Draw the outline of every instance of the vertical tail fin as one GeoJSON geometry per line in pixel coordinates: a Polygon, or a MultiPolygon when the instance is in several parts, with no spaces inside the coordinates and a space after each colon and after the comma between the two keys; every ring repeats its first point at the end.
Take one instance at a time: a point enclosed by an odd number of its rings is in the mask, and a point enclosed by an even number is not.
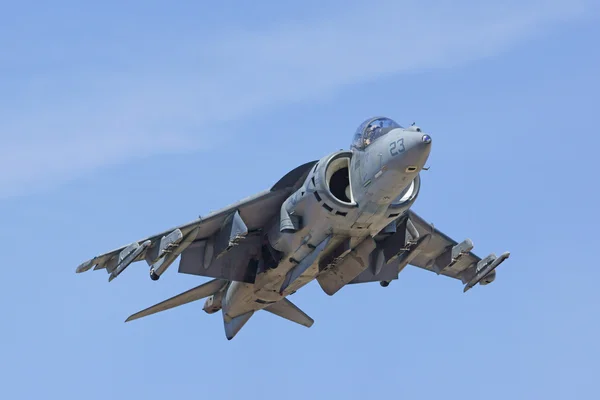
{"type": "Polygon", "coordinates": [[[236,335],[246,323],[250,319],[254,313],[254,311],[251,311],[233,318],[226,318],[225,312],[223,311],[224,324],[225,332],[227,339],[229,340],[233,339],[236,335]]]}

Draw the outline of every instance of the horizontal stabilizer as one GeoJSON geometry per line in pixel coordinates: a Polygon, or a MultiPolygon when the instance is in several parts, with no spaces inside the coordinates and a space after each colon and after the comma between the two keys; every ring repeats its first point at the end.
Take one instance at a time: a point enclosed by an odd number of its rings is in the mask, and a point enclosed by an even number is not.
{"type": "Polygon", "coordinates": [[[307,327],[311,327],[315,321],[291,302],[291,301],[286,298],[281,300],[268,306],[264,310],[283,318],[307,327]]]}
{"type": "Polygon", "coordinates": [[[224,323],[225,333],[228,340],[233,339],[241,329],[253,315],[255,311],[251,311],[233,318],[231,319],[225,317],[225,311],[223,311],[224,319],[224,323]]]}
{"type": "Polygon", "coordinates": [[[201,285],[148,308],[132,315],[127,318],[126,322],[141,318],[159,312],[167,310],[172,308],[208,297],[220,291],[228,282],[228,281],[218,279],[214,279],[201,285]]]}

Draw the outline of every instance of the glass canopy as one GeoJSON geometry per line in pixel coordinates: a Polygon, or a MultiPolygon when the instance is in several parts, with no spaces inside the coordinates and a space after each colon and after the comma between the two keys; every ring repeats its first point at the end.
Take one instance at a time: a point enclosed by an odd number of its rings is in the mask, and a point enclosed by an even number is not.
{"type": "Polygon", "coordinates": [[[351,147],[361,150],[365,149],[367,147],[380,137],[397,128],[403,128],[397,123],[390,118],[382,117],[374,117],[365,121],[359,126],[354,135],[351,147]]]}

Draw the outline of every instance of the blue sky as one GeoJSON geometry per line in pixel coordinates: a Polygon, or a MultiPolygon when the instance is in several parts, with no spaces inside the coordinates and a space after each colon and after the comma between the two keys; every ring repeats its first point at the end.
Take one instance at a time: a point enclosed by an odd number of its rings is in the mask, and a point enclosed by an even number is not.
{"type": "Polygon", "coordinates": [[[0,284],[0,398],[164,399],[169,398],[377,398],[598,399],[597,373],[600,369],[598,270],[598,105],[600,101],[600,9],[593,1],[575,0],[480,2],[452,1],[309,1],[292,5],[272,1],[211,3],[203,6],[198,2],[110,1],[84,6],[75,1],[5,3],[0,10],[0,235],[4,267],[0,284]],[[500,267],[495,283],[463,294],[460,282],[409,267],[386,290],[375,284],[350,286],[329,298],[314,282],[295,295],[293,301],[317,321],[310,330],[266,313],[257,313],[232,342],[225,339],[220,315],[205,315],[200,302],[128,324],[122,322],[132,313],[205,281],[177,273],[173,266],[159,282],[150,281],[145,264],[135,264],[109,285],[104,272],[75,275],[76,266],[94,255],[188,221],[269,187],[294,166],[349,146],[354,129],[365,117],[386,114],[405,126],[415,121],[433,137],[432,153],[415,210],[455,239],[472,238],[479,256],[511,250],[512,258],[500,267]]]}

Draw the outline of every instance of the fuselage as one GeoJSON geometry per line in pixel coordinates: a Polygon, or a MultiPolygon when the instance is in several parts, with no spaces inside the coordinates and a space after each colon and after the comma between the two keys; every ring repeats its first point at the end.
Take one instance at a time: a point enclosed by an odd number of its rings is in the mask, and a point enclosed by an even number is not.
{"type": "Polygon", "coordinates": [[[403,128],[386,118],[374,118],[364,122],[357,132],[350,150],[332,153],[319,160],[307,176],[302,186],[288,197],[282,206],[280,213],[264,231],[273,255],[270,265],[265,261],[257,274],[254,284],[232,281],[223,294],[222,305],[225,317],[230,318],[261,309],[286,297],[316,278],[320,272],[317,260],[324,254],[350,238],[350,246],[354,248],[370,237],[374,237],[391,225],[407,211],[416,199],[420,180],[419,175],[429,156],[432,138],[414,126],[403,128]]]}

